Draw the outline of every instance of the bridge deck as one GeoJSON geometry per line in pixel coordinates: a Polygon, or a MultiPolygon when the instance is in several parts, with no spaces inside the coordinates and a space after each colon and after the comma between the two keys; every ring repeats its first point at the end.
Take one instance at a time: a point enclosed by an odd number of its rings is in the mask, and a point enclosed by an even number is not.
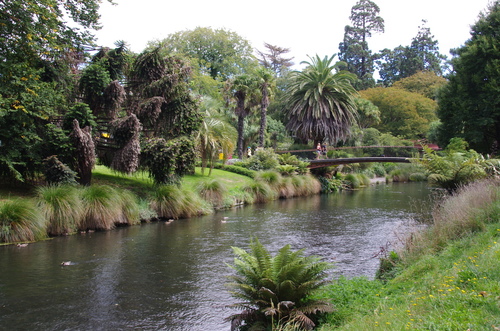
{"type": "Polygon", "coordinates": [[[329,159],[325,159],[313,160],[307,161],[311,164],[307,167],[311,169],[313,168],[317,168],[329,166],[346,164],[359,163],[381,162],[410,163],[411,158],[405,157],[358,157],[356,158],[347,158],[329,159]]]}

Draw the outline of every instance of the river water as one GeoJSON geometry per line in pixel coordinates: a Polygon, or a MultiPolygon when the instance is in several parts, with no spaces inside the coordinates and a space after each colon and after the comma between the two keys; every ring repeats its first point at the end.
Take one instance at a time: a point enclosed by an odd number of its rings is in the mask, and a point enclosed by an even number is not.
{"type": "Polygon", "coordinates": [[[229,323],[223,319],[235,312],[224,307],[234,301],[228,294],[224,285],[232,271],[226,264],[234,261],[231,246],[247,248],[251,237],[257,237],[273,254],[284,245],[291,244],[294,250],[304,248],[306,254],[319,255],[336,266],[331,276],[366,276],[372,279],[378,266],[376,254],[389,243],[395,243],[408,228],[416,216],[419,202],[428,201],[429,191],[424,184],[394,184],[378,185],[352,192],[276,201],[268,204],[248,206],[188,220],[177,220],[171,223],[159,222],[117,229],[112,231],[81,234],[34,243],[26,247],[8,246],[0,247],[0,330],[173,330],[208,331],[229,330],[229,323]],[[62,261],[71,261],[71,265],[61,266],[62,261]]]}

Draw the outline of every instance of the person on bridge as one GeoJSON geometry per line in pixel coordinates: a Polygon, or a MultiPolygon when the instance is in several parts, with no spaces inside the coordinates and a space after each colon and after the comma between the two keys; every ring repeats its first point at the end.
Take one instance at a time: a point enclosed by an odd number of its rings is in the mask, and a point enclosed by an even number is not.
{"type": "Polygon", "coordinates": [[[321,144],[318,142],[316,149],[317,154],[317,158],[315,158],[319,160],[322,152],[321,144]]]}

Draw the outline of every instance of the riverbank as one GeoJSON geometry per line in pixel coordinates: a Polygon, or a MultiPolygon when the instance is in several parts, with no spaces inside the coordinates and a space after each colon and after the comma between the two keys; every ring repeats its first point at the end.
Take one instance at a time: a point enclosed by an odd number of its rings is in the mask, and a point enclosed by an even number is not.
{"type": "Polygon", "coordinates": [[[48,235],[52,236],[67,235],[81,232],[112,229],[118,226],[133,225],[154,220],[169,220],[209,214],[217,210],[248,204],[271,201],[280,198],[287,198],[319,194],[322,186],[317,179],[310,175],[283,176],[274,171],[251,172],[251,177],[217,169],[213,169],[210,176],[202,174],[201,169],[197,168],[195,174],[184,176],[180,185],[165,185],[155,186],[147,174],[139,173],[132,175],[118,174],[103,166],[97,166],[93,172],[93,182],[91,186],[42,186],[22,190],[2,188],[0,192],[0,243],[23,243],[46,239],[48,235]]]}
{"type": "Polygon", "coordinates": [[[498,183],[479,182],[463,189],[457,194],[441,201],[434,207],[430,226],[409,236],[403,249],[397,252],[390,252],[382,262],[386,274],[379,275],[387,281],[360,278],[348,279],[342,278],[335,281],[322,293],[322,297],[330,300],[337,310],[326,318],[319,330],[498,330],[500,326],[500,192],[498,183]]]}

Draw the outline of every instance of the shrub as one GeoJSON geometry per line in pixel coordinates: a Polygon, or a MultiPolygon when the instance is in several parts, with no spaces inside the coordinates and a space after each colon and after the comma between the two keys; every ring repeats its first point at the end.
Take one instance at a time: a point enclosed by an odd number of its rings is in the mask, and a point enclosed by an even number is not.
{"type": "Polygon", "coordinates": [[[247,160],[248,166],[249,169],[257,171],[264,170],[268,170],[276,168],[279,165],[278,156],[273,149],[267,148],[269,149],[258,149],[252,157],[247,160]]]}
{"type": "Polygon", "coordinates": [[[384,177],[386,175],[386,171],[383,165],[376,163],[378,164],[373,165],[373,168],[372,168],[375,175],[375,176],[380,177],[384,177]]]}
{"type": "Polygon", "coordinates": [[[61,162],[57,157],[53,155],[44,160],[44,175],[46,180],[48,184],[77,184],[77,173],[61,162]]]}
{"type": "Polygon", "coordinates": [[[37,209],[33,201],[28,199],[20,199],[16,200],[12,200],[0,201],[0,241],[2,242],[9,243],[40,240],[46,236],[45,225],[45,221],[42,214],[37,209]]]}
{"type": "Polygon", "coordinates": [[[277,172],[278,170],[280,174],[284,176],[290,176],[296,173],[297,173],[298,167],[293,165],[278,165],[276,168],[277,172]]]}
{"type": "Polygon", "coordinates": [[[248,169],[241,166],[233,165],[228,165],[216,164],[215,163],[214,168],[219,169],[226,171],[231,172],[242,175],[252,178],[254,178],[255,174],[255,171],[253,170],[248,169]]]}
{"type": "Polygon", "coordinates": [[[43,214],[47,222],[47,233],[54,236],[72,233],[76,231],[83,216],[84,211],[77,187],[66,185],[60,186],[47,186],[38,188],[37,193],[38,206],[43,214]]]}

